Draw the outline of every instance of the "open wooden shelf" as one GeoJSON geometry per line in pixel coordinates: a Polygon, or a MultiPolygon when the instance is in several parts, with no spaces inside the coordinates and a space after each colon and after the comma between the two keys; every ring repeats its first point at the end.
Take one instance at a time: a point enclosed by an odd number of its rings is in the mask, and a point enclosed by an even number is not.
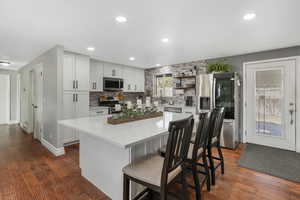
{"type": "Polygon", "coordinates": [[[172,78],[196,78],[196,76],[194,75],[189,75],[185,76],[175,76],[172,78]]]}
{"type": "Polygon", "coordinates": [[[173,89],[194,89],[196,87],[194,86],[192,87],[177,87],[173,89]]]}

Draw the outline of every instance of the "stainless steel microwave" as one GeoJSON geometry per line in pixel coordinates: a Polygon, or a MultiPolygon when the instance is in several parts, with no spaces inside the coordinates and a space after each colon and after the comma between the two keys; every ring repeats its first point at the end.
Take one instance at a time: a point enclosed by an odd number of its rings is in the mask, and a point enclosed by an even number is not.
{"type": "Polygon", "coordinates": [[[122,90],[123,88],[124,82],[123,84],[123,79],[115,78],[110,78],[104,77],[103,80],[103,90],[111,91],[115,91],[122,90]]]}

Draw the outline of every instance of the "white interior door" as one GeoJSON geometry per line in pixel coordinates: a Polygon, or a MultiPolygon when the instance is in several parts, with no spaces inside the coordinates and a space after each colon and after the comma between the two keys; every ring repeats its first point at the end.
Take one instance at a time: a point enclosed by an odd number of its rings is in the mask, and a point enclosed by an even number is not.
{"type": "Polygon", "coordinates": [[[40,142],[42,138],[43,128],[43,122],[42,118],[43,104],[43,67],[42,65],[38,65],[34,70],[34,79],[33,93],[33,98],[34,118],[34,128],[33,130],[34,134],[34,138],[39,140],[40,142]]]}
{"type": "Polygon", "coordinates": [[[10,79],[9,75],[4,74],[0,74],[0,124],[5,124],[9,123],[10,113],[10,79]]]}
{"type": "Polygon", "coordinates": [[[295,138],[296,132],[295,119],[296,97],[295,93],[296,89],[295,78],[296,70],[295,72],[296,60],[284,60],[282,61],[265,62],[246,65],[246,120],[247,142],[295,151],[295,138]]]}

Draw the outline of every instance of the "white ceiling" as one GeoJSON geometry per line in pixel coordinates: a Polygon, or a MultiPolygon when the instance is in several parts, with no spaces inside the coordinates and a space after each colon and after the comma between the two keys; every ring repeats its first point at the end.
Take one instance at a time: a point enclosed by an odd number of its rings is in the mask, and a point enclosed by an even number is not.
{"type": "Polygon", "coordinates": [[[90,55],[97,59],[146,68],[154,66],[158,63],[164,65],[215,57],[227,56],[265,50],[298,45],[300,44],[300,28],[299,24],[300,14],[299,10],[300,4],[299,0],[204,0],[88,0],[0,0],[0,58],[9,60],[13,62],[12,67],[20,67],[56,44],[63,45],[66,49],[80,53],[88,54],[85,48],[93,45],[97,50],[90,55]],[[252,21],[243,21],[243,15],[253,10],[258,17],[252,21]],[[128,18],[127,24],[119,24],[115,23],[115,17],[121,15],[128,18]],[[160,41],[164,37],[168,37],[170,42],[165,44],[160,41]],[[135,62],[127,59],[132,56],[136,57],[135,62]]]}

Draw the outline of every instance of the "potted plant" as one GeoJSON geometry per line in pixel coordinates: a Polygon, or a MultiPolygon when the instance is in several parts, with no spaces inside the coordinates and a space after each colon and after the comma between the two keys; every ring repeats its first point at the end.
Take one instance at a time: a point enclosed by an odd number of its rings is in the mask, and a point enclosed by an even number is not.
{"type": "Polygon", "coordinates": [[[223,61],[220,61],[213,63],[208,64],[207,68],[209,73],[216,72],[230,72],[232,67],[233,66],[227,63],[225,63],[225,60],[221,60],[223,61]]]}

